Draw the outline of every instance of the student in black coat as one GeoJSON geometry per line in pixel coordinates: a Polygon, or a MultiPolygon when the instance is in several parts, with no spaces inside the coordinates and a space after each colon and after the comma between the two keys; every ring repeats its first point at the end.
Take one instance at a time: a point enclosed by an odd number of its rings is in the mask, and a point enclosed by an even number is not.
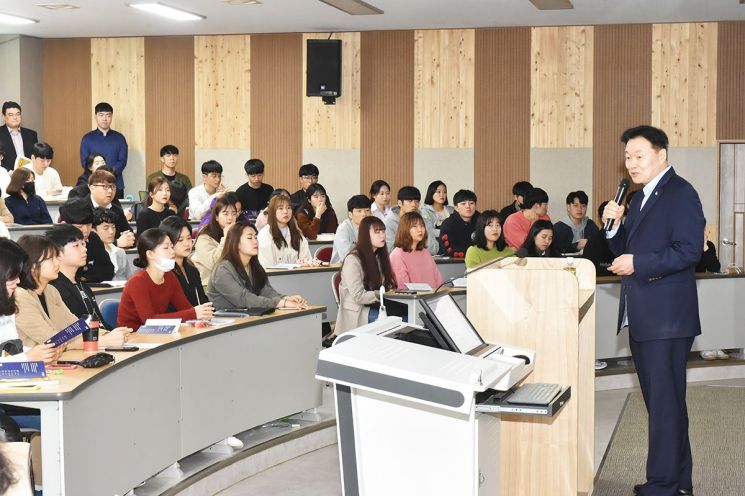
{"type": "Polygon", "coordinates": [[[168,217],[176,214],[176,212],[168,207],[170,200],[170,186],[167,180],[161,176],[157,176],[151,180],[148,186],[148,198],[146,201],[147,208],[140,211],[137,216],[137,236],[149,228],[155,228],[159,227],[160,223],[168,217]]]}
{"type": "Polygon", "coordinates": [[[534,222],[525,241],[518,251],[518,253],[525,252],[527,257],[560,257],[560,253],[556,249],[553,243],[553,226],[550,221],[540,219],[534,222]]]}
{"type": "Polygon", "coordinates": [[[159,228],[167,234],[174,246],[176,264],[173,271],[177,278],[185,295],[192,305],[197,306],[210,301],[205,293],[201,278],[198,270],[189,258],[193,249],[192,231],[190,226],[187,221],[180,217],[176,216],[170,216],[161,223],[159,228]]]}
{"type": "Polygon", "coordinates": [[[79,229],[82,233],[87,246],[87,264],[78,270],[78,279],[88,283],[93,283],[112,280],[115,272],[114,266],[108,253],[102,241],[92,229],[93,213],[92,205],[84,200],[79,198],[66,201],[60,208],[60,218],[63,223],[70,224],[79,229]]]}

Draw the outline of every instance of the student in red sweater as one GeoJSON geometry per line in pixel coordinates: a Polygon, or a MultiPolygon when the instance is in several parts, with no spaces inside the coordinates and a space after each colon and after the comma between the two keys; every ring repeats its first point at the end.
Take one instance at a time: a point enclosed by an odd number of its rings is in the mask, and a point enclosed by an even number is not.
{"type": "Polygon", "coordinates": [[[144,269],[133,276],[124,287],[117,322],[137,330],[148,318],[179,318],[183,320],[198,319],[208,320],[212,318],[213,307],[211,302],[193,306],[185,296],[176,276],[172,272],[175,266],[175,254],[173,244],[165,232],[157,228],[149,228],[141,234],[137,242],[138,257],[133,264],[144,269]],[[176,308],[175,312],[167,313],[169,304],[176,308]]]}

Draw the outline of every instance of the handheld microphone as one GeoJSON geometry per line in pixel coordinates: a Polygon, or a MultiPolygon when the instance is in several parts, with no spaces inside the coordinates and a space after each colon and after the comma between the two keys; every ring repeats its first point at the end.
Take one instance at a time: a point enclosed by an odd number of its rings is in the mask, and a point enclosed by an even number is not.
{"type": "MultiPolygon", "coordinates": [[[[629,188],[630,183],[629,179],[625,178],[620,181],[616,194],[613,201],[619,205],[623,202],[629,188]]],[[[610,231],[613,225],[614,219],[607,219],[603,229],[606,231],[610,231]]]]}
{"type": "Polygon", "coordinates": [[[508,258],[516,257],[521,260],[515,263],[522,266],[528,261],[523,260],[527,255],[527,250],[521,248],[516,253],[500,257],[499,257],[476,267],[470,271],[466,270],[463,275],[461,275],[449,278],[442,283],[435,289],[434,293],[436,293],[444,286],[462,277],[467,277],[468,275],[483,269],[508,258]]]}

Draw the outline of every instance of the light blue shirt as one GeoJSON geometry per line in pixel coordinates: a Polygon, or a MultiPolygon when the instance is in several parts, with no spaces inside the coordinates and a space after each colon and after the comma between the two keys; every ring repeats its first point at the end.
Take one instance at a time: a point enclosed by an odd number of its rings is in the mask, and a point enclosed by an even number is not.
{"type": "MultiPolygon", "coordinates": [[[[669,164],[666,168],[657,175],[648,183],[642,188],[642,192],[644,196],[641,203],[640,210],[643,208],[650,196],[663,176],[673,167],[669,164]]],[[[615,236],[618,230],[618,226],[616,228],[606,233],[606,238],[609,239],[615,236]]]]}

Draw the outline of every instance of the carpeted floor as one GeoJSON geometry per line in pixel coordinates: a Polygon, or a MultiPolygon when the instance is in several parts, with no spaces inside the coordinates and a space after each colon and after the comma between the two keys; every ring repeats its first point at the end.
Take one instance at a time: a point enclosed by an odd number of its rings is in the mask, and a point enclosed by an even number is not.
{"type": "MultiPolygon", "coordinates": [[[[694,469],[693,476],[695,496],[745,496],[745,387],[729,386],[700,386],[689,387],[687,396],[694,469]]],[[[647,454],[647,415],[641,393],[630,393],[600,469],[597,474],[593,496],[631,496],[633,485],[644,482],[645,466],[647,454]]]]}

